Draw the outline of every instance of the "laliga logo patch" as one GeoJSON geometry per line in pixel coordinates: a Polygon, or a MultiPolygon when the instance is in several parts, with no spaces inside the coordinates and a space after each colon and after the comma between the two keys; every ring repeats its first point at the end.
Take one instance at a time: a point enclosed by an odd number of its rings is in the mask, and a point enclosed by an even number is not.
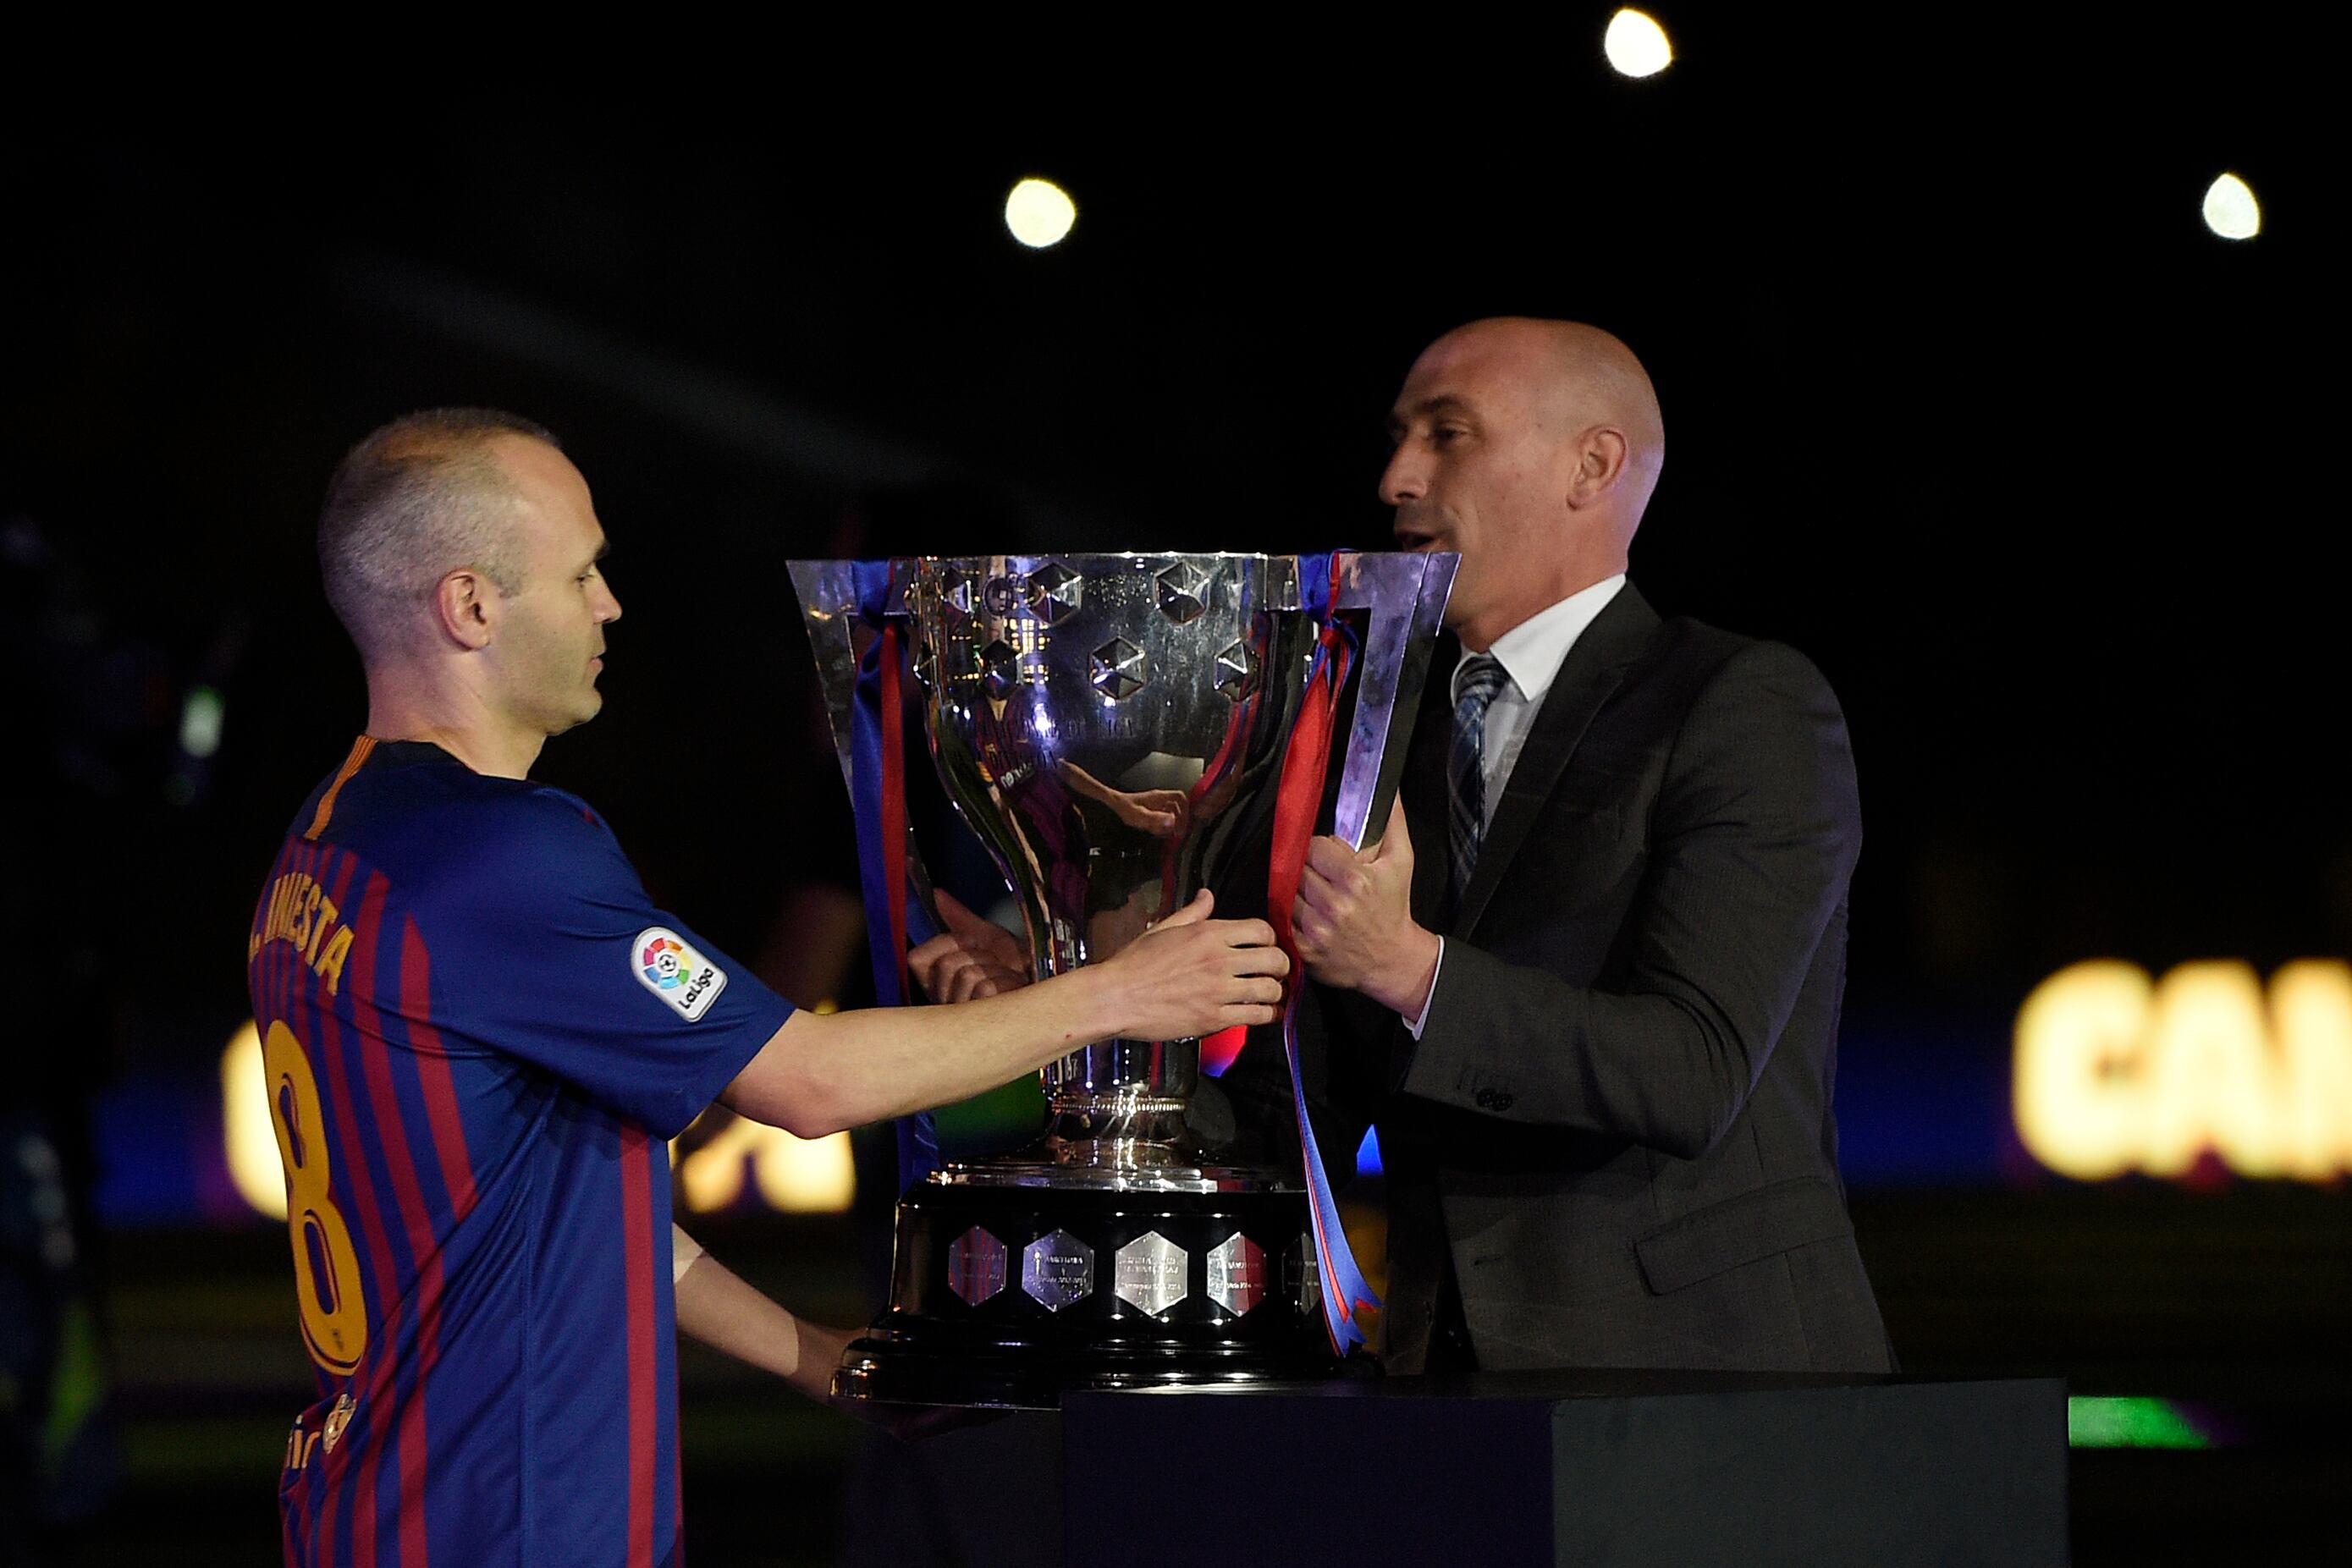
{"type": "Polygon", "coordinates": [[[640,983],[690,1023],[703,1016],[725,987],[727,975],[671,930],[656,926],[640,933],[632,945],[632,968],[640,983]]]}

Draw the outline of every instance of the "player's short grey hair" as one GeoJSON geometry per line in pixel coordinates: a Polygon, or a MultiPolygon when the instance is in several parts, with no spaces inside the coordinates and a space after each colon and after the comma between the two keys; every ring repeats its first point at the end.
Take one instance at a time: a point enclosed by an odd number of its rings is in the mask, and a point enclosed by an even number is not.
{"type": "Polygon", "coordinates": [[[522,436],[562,449],[554,434],[534,422],[499,410],[446,407],[406,414],[371,433],[346,454],[330,482],[317,536],[326,598],[365,659],[395,650],[419,627],[421,613],[442,577],[462,566],[478,570],[505,594],[518,591],[522,578],[506,511],[514,492],[488,448],[497,436],[522,436]]]}

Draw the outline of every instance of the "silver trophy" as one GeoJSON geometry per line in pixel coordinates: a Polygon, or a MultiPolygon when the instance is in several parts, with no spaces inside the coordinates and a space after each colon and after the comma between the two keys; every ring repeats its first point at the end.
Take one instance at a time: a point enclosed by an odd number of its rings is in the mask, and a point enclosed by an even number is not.
{"type": "MultiPolygon", "coordinates": [[[[1224,916],[1263,913],[1276,796],[1317,655],[1318,594],[1295,556],[1133,553],[911,559],[892,563],[882,613],[905,626],[931,756],[946,794],[1004,874],[1040,978],[1111,956],[1206,886],[1224,916]]],[[[1299,1174],[1223,1166],[1189,1135],[1184,1112],[1201,1072],[1201,1041],[1108,1040],[1072,1052],[1042,1071],[1052,1121],[1042,1141],[1016,1155],[947,1166],[900,1200],[891,1305],[835,1373],[837,1394],[927,1403],[1052,1406],[1063,1388],[1311,1375],[1331,1366],[1299,1174]]],[[[1354,643],[1328,768],[1338,779],[1333,831],[1360,845],[1386,821],[1456,558],[1446,554],[1341,554],[1329,602],[1354,643]]],[[[856,790],[853,720],[862,630],[856,562],[801,561],[791,568],[814,643],[845,777],[856,790]]],[[[929,884],[913,843],[907,852],[917,899],[929,884]]]]}

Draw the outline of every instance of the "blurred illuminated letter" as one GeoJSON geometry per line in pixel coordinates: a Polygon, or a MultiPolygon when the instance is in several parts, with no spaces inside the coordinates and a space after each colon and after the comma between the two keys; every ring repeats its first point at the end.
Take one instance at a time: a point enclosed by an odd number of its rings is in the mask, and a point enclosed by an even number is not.
{"type": "Polygon", "coordinates": [[[249,1021],[241,1026],[226,1047],[221,1060],[224,1145],[232,1182],[242,1197],[257,1212],[283,1223],[288,1218],[286,1176],[271,1121],[260,1038],[256,1024],[249,1021]]]}
{"type": "Polygon", "coordinates": [[[2270,997],[2274,1032],[2280,1053],[2281,1101],[2278,1131],[2286,1174],[2311,1180],[2326,1180],[2340,1170],[2352,1170],[2352,967],[2334,960],[2304,960],[2284,967],[2273,979],[2270,997]]]}
{"type": "Polygon", "coordinates": [[[2018,1132],[2028,1151],[2054,1171],[2084,1180],[2118,1175],[2133,1164],[2141,1141],[2146,1095],[2137,1072],[2152,991],[2147,975],[2134,965],[2105,960],[2076,964],[2044,981],[2025,1002],[2016,1027],[2014,1096],[2018,1132]]]}
{"type": "Polygon", "coordinates": [[[707,1143],[685,1156],[679,1174],[688,1207],[697,1212],[711,1212],[732,1203],[741,1193],[747,1159],[761,1197],[770,1207],[789,1212],[845,1212],[850,1207],[855,1187],[852,1153],[847,1133],[836,1133],[817,1140],[802,1140],[786,1131],[737,1116],[707,1143]]]}
{"type": "Polygon", "coordinates": [[[2271,1112],[2275,1093],[2260,987],[2252,968],[2240,961],[2183,964],[2167,974],[2157,991],[2147,1054],[2148,1104],[2140,1163],[2147,1172],[2164,1176],[2185,1174],[2203,1149],[2212,1147],[2231,1167],[2256,1176],[2279,1173],[2271,1112]]]}

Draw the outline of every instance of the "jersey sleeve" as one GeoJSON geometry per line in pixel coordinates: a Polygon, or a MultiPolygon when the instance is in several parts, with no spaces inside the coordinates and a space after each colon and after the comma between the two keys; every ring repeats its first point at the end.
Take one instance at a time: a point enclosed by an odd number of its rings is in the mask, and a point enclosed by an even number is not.
{"type": "Polygon", "coordinates": [[[656,908],[610,830],[572,797],[542,789],[499,803],[493,831],[448,847],[470,863],[445,883],[436,924],[459,936],[457,963],[437,966],[435,1006],[467,1041],[527,1061],[666,1139],[676,1136],[733,1080],[793,1011],[792,1005],[673,915],[656,908]]]}

